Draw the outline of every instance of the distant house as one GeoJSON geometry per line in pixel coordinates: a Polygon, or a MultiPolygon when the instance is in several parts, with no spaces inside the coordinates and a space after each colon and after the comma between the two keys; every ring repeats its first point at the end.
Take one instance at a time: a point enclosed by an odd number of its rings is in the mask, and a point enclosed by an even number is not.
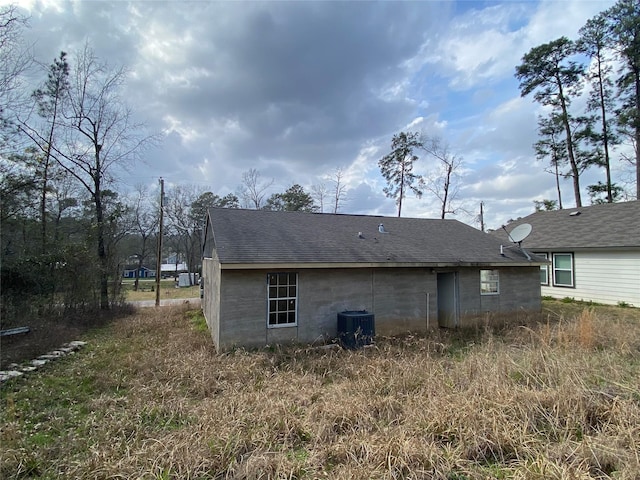
{"type": "MultiPolygon", "coordinates": [[[[520,243],[525,249],[549,260],[549,264],[541,267],[540,274],[541,291],[543,295],[558,298],[569,298],[607,304],[624,303],[640,307],[640,201],[604,204],[553,211],[537,212],[509,224],[505,229],[510,232],[519,225],[526,223],[532,225],[532,233],[520,243]]],[[[507,242],[507,232],[495,231],[497,235],[507,242]]]]}
{"type": "MultiPolygon", "coordinates": [[[[138,278],[142,279],[143,278],[155,278],[156,270],[154,269],[150,269],[147,267],[143,266],[138,269],[138,278]]],[[[136,278],[136,271],[137,267],[132,267],[123,269],[123,278],[136,278]]]]}
{"type": "Polygon", "coordinates": [[[188,272],[188,267],[186,263],[161,263],[161,274],[162,278],[177,277],[182,273],[188,272]]]}
{"type": "Polygon", "coordinates": [[[209,210],[205,230],[203,270],[203,310],[216,348],[223,350],[236,346],[250,347],[295,341],[308,343],[330,339],[337,335],[337,314],[344,311],[367,311],[374,315],[376,333],[387,334],[423,330],[434,326],[453,327],[472,324],[486,318],[487,312],[539,311],[541,307],[539,276],[540,262],[526,257],[519,249],[509,249],[501,256],[499,239],[454,220],[444,220],[213,208],[209,210]]]}

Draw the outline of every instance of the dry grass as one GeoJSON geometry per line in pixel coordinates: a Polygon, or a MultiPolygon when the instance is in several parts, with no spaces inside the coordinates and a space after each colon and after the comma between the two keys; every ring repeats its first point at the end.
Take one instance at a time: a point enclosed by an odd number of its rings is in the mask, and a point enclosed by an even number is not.
{"type": "Polygon", "coordinates": [[[547,302],[548,321],[536,326],[505,328],[499,331],[463,332],[434,331],[428,337],[379,338],[374,347],[358,351],[310,349],[297,346],[216,355],[196,313],[179,309],[145,310],[91,336],[91,346],[78,355],[3,388],[0,439],[1,478],[291,479],[295,478],[384,479],[545,479],[640,478],[640,310],[596,307],[587,310],[547,302]]]}

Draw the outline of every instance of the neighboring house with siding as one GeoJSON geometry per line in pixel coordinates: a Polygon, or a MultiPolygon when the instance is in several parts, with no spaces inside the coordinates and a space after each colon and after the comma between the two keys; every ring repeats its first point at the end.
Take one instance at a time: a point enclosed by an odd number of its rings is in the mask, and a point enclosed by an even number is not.
{"type": "Polygon", "coordinates": [[[143,278],[155,278],[156,271],[147,267],[143,266],[138,269],[134,266],[132,267],[126,267],[123,271],[123,278],[136,278],[136,270],[138,270],[138,278],[142,279],[143,278]]]}
{"type": "MultiPolygon", "coordinates": [[[[520,243],[524,249],[549,259],[549,264],[540,268],[542,295],[557,298],[569,298],[606,304],[626,303],[640,308],[640,201],[601,204],[584,207],[534,213],[509,224],[505,229],[510,232],[519,225],[527,223],[532,226],[532,233],[520,243]]],[[[507,242],[507,234],[503,231],[495,231],[503,240],[507,242]]]]}
{"type": "Polygon", "coordinates": [[[337,336],[337,314],[344,311],[366,311],[375,315],[375,332],[385,334],[425,330],[434,326],[453,327],[487,320],[489,312],[507,313],[540,310],[539,261],[529,259],[518,249],[509,249],[501,256],[499,239],[455,220],[446,220],[212,208],[207,215],[203,256],[203,311],[216,348],[222,350],[238,346],[252,347],[293,342],[309,343],[328,340],[337,336]]]}

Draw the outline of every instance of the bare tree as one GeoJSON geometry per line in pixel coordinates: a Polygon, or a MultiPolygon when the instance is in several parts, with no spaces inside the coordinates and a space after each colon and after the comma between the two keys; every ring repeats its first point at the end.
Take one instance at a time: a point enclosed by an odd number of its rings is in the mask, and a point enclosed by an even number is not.
{"type": "Polygon", "coordinates": [[[137,261],[137,265],[134,286],[134,290],[137,291],[139,284],[139,272],[148,257],[153,253],[153,249],[150,240],[157,230],[159,223],[159,210],[157,206],[148,201],[149,195],[148,189],[146,185],[137,185],[134,196],[130,201],[132,208],[132,233],[136,235],[138,239],[137,249],[135,253],[137,261]]]}
{"type": "Polygon", "coordinates": [[[113,180],[114,169],[118,167],[125,168],[138,161],[145,146],[157,140],[153,135],[145,135],[144,125],[133,121],[132,112],[119,95],[126,79],[125,68],[113,68],[97,59],[87,43],[84,48],[76,54],[75,64],[71,71],[67,98],[64,104],[64,112],[59,121],[60,142],[51,142],[36,129],[23,122],[23,129],[43,153],[48,151],[64,170],[78,181],[90,195],[94,211],[96,250],[100,270],[99,275],[100,308],[109,309],[109,262],[106,242],[105,207],[103,203],[103,191],[113,180]]]}
{"type": "Polygon", "coordinates": [[[324,207],[325,199],[329,193],[329,191],[325,183],[320,183],[311,186],[312,197],[314,198],[317,203],[318,207],[320,213],[324,213],[324,207]]]}
{"type": "MultiPolygon", "coordinates": [[[[167,200],[165,206],[165,211],[168,222],[167,226],[169,232],[173,234],[175,241],[174,245],[183,251],[185,255],[189,272],[195,272],[195,268],[200,256],[200,236],[202,225],[204,218],[200,215],[194,215],[193,207],[205,194],[202,189],[194,185],[187,185],[185,186],[177,185],[170,188],[167,193],[167,200]]],[[[177,260],[179,252],[176,252],[176,264],[177,260]]]]}
{"type": "Polygon", "coordinates": [[[421,184],[440,201],[441,218],[444,219],[447,213],[454,214],[458,211],[454,205],[459,192],[461,176],[459,171],[463,165],[462,158],[452,152],[448,143],[437,136],[429,136],[423,135],[420,141],[422,148],[431,156],[438,160],[438,164],[434,170],[426,177],[421,179],[421,184]]]}
{"type": "Polygon", "coordinates": [[[334,172],[331,181],[333,185],[332,193],[333,205],[333,212],[334,214],[338,213],[346,199],[346,193],[347,187],[343,181],[344,173],[342,167],[338,167],[334,172]]]}
{"type": "Polygon", "coordinates": [[[342,167],[337,167],[332,174],[323,176],[323,179],[329,182],[330,186],[324,182],[311,186],[312,195],[317,205],[316,208],[322,213],[324,213],[325,204],[327,204],[328,210],[332,213],[338,213],[346,199],[346,195],[347,187],[343,180],[344,174],[342,167]]]}
{"type": "Polygon", "coordinates": [[[63,219],[69,220],[77,211],[79,206],[78,197],[83,193],[79,191],[79,185],[70,176],[64,175],[54,175],[51,179],[55,182],[50,196],[47,200],[50,204],[48,207],[49,215],[53,223],[53,244],[58,245],[67,243],[66,238],[64,243],[62,235],[70,236],[74,234],[74,229],[63,228],[63,219]]]}
{"type": "Polygon", "coordinates": [[[239,193],[243,201],[243,206],[246,208],[261,209],[264,204],[267,189],[274,183],[274,180],[268,181],[261,181],[259,171],[252,168],[242,174],[242,184],[239,193]]]}
{"type": "Polygon", "coordinates": [[[0,6],[0,138],[0,154],[6,154],[7,145],[14,137],[16,132],[11,118],[15,112],[26,100],[25,93],[29,94],[23,84],[23,75],[34,63],[32,51],[24,45],[22,37],[23,29],[27,27],[27,19],[19,13],[15,5],[0,6]]]}

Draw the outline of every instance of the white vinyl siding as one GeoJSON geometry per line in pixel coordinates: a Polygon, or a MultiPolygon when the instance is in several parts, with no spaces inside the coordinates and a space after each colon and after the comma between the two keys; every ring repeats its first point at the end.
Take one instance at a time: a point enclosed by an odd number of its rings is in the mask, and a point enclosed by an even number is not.
{"type": "Polygon", "coordinates": [[[564,287],[555,288],[551,285],[541,287],[542,295],[557,298],[569,297],[579,300],[616,305],[621,301],[640,308],[640,250],[612,251],[574,252],[574,262],[575,288],[571,289],[564,287]]]}

